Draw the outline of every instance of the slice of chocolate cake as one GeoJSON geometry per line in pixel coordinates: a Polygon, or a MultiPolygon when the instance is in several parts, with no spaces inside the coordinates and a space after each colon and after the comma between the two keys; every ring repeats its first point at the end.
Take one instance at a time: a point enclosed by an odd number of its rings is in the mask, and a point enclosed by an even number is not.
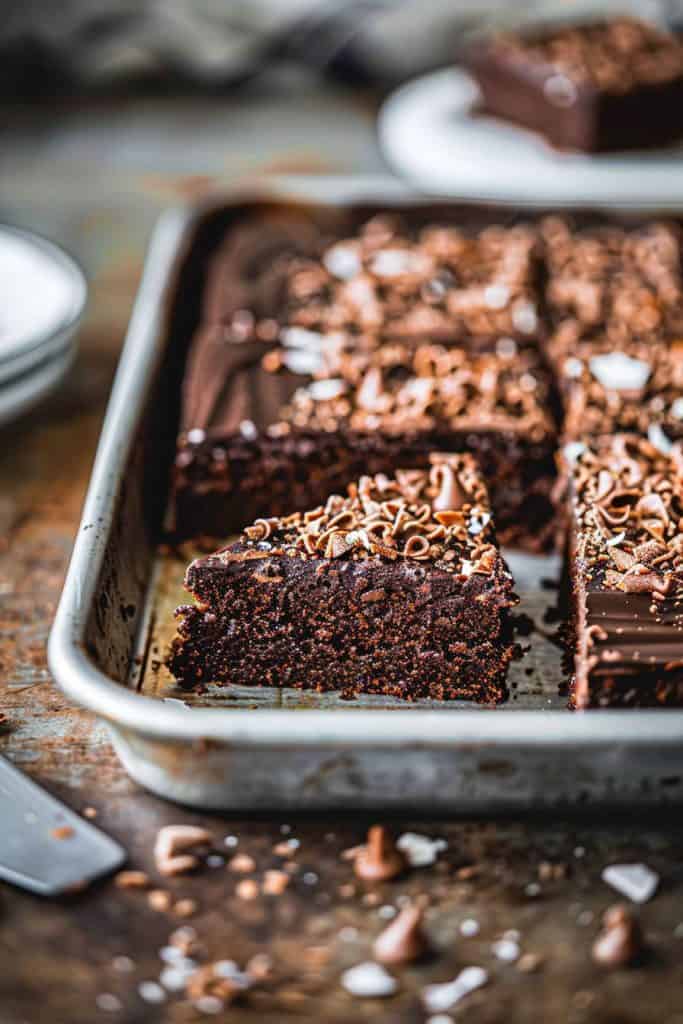
{"type": "Polygon", "coordinates": [[[480,88],[483,108],[489,113],[512,121],[540,133],[556,148],[594,152],[660,146],[683,136],[680,112],[683,99],[683,46],[679,36],[656,24],[621,16],[606,20],[541,27],[525,32],[500,34],[473,48],[468,64],[480,88]]]}
{"type": "Polygon", "coordinates": [[[601,439],[580,451],[570,471],[572,504],[569,560],[574,602],[575,670],[571,701],[577,709],[596,706],[652,706],[683,703],[683,457],[678,444],[666,455],[640,436],[621,434],[601,439]]]}
{"type": "Polygon", "coordinates": [[[548,540],[553,511],[550,496],[555,474],[556,427],[553,392],[547,371],[532,350],[522,349],[509,337],[491,343],[492,352],[472,354],[464,348],[447,344],[379,341],[372,335],[322,334],[302,328],[289,328],[276,343],[236,342],[226,328],[214,325],[197,338],[186,373],[183,422],[174,474],[175,531],[180,537],[204,533],[218,538],[259,516],[280,515],[324,502],[327,496],[362,475],[388,472],[405,465],[426,467],[430,450],[474,452],[488,483],[502,539],[541,549],[548,540]]]}
{"type": "Polygon", "coordinates": [[[185,583],[196,604],[178,608],[179,632],[168,663],[180,686],[199,689],[211,683],[287,687],[385,695],[411,700],[427,697],[494,702],[504,699],[507,666],[513,654],[507,611],[515,604],[512,580],[497,547],[487,493],[474,461],[469,455],[433,455],[430,470],[398,470],[394,476],[365,476],[348,488],[347,496],[334,495],[314,510],[256,520],[235,543],[188,566],[185,583]]]}

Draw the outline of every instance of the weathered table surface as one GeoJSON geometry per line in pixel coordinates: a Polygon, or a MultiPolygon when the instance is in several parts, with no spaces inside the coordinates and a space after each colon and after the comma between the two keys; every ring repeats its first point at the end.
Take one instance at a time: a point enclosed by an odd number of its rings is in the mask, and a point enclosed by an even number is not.
{"type": "MultiPolygon", "coordinates": [[[[0,685],[8,726],[0,736],[0,750],[75,808],[95,807],[98,823],[125,844],[132,865],[154,871],[151,850],[157,828],[164,823],[201,821],[211,828],[219,846],[228,835],[255,860],[254,879],[282,861],[271,849],[285,835],[301,842],[294,858],[299,868],[283,895],[240,899],[237,875],[221,867],[164,884],[175,893],[197,901],[192,921],[213,957],[243,961],[262,950],[274,960],[273,977],[224,1014],[231,1020],[425,1020],[418,993],[428,981],[452,979],[464,965],[478,964],[490,971],[490,984],[451,1011],[453,1018],[482,1022],[683,1022],[683,828],[673,812],[665,820],[608,822],[394,823],[449,840],[438,864],[376,888],[353,883],[351,865],[338,854],[362,839],[366,823],[358,820],[234,820],[203,817],[162,803],[131,784],[120,767],[101,724],[67,704],[50,682],[43,651],[77,523],[108,391],[136,287],[147,233],[161,206],[258,170],[376,170],[382,167],[374,146],[372,104],[296,81],[289,88],[258,89],[235,100],[171,99],[8,110],[0,172],[0,217],[41,231],[65,244],[84,262],[93,291],[77,367],[61,393],[3,434],[0,450],[0,685]],[[424,965],[394,971],[400,990],[391,1000],[361,1000],[346,993],[338,981],[342,969],[369,957],[371,941],[400,897],[420,892],[430,899],[427,924],[436,954],[424,965]],[[607,863],[642,860],[661,874],[659,892],[639,911],[650,951],[640,967],[609,972],[594,965],[589,954],[602,912],[615,898],[599,875],[607,863]],[[518,931],[521,950],[541,954],[542,964],[532,975],[494,957],[491,944],[508,930],[518,931]],[[466,917],[479,921],[479,934],[465,939],[458,930],[466,917]],[[566,865],[566,877],[548,880],[544,861],[566,865]],[[457,876],[460,866],[477,865],[472,878],[457,876]]],[[[120,890],[110,882],[60,902],[46,902],[4,886],[0,892],[0,1023],[197,1020],[195,1012],[175,994],[162,1006],[143,1001],[137,985],[160,974],[159,950],[179,919],[148,908],[144,893],[120,890]]]]}

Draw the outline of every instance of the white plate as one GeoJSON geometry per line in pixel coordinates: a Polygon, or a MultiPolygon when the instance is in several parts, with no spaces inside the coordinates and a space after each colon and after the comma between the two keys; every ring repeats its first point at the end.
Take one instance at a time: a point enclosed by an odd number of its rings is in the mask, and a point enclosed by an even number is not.
{"type": "Polygon", "coordinates": [[[7,384],[0,386],[0,427],[6,424],[27,412],[42,400],[62,382],[72,366],[77,350],[76,344],[72,343],[66,350],[31,372],[26,374],[7,384]]]}
{"type": "Polygon", "coordinates": [[[0,383],[8,383],[14,378],[66,350],[74,334],[85,306],[87,287],[83,273],[73,260],[57,246],[32,233],[0,224],[0,383]]]}
{"type": "Polygon", "coordinates": [[[469,75],[453,68],[428,74],[399,88],[388,98],[380,112],[378,127],[381,149],[392,170],[424,192],[461,199],[532,205],[588,205],[606,207],[651,207],[672,209],[683,207],[683,147],[656,151],[598,155],[564,154],[552,150],[539,136],[499,120],[473,114],[479,91],[469,75]]]}

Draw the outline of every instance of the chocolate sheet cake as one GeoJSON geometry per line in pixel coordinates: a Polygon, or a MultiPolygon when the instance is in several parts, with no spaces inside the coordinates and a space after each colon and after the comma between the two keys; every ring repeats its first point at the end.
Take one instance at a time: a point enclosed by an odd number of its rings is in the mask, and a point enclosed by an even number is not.
{"type": "Polygon", "coordinates": [[[491,227],[469,234],[448,225],[409,229],[400,219],[385,216],[372,218],[352,237],[330,242],[295,223],[262,226],[262,234],[274,233],[269,244],[248,226],[227,239],[214,262],[207,293],[206,321],[192,344],[184,386],[184,404],[174,482],[176,535],[222,534],[256,516],[305,509],[364,473],[389,472],[404,465],[425,466],[429,450],[476,451],[488,478],[502,538],[542,547],[550,535],[557,404],[547,371],[538,352],[537,232],[528,226],[491,227]]]}
{"type": "Polygon", "coordinates": [[[681,704],[683,691],[683,456],[678,444],[666,455],[640,436],[619,434],[599,440],[581,452],[571,470],[572,515],[570,561],[574,600],[575,668],[572,697],[575,707],[681,704]]]}
{"type": "Polygon", "coordinates": [[[515,602],[511,577],[498,549],[486,489],[471,455],[432,455],[429,470],[400,470],[391,478],[382,474],[361,477],[344,495],[334,495],[312,510],[259,519],[244,530],[239,540],[210,556],[198,559],[187,569],[186,584],[196,604],[179,608],[179,632],[169,665],[182,687],[199,689],[210,683],[273,686],[387,695],[409,700],[425,697],[495,702],[504,698],[506,669],[514,653],[507,613],[515,602]]]}
{"type": "MultiPolygon", "coordinates": [[[[510,641],[502,621],[487,620],[489,648],[473,633],[470,656],[458,651],[455,675],[442,647],[435,652],[425,620],[412,600],[414,558],[361,548],[362,523],[332,549],[312,547],[307,522],[344,513],[360,516],[359,494],[381,486],[410,501],[405,481],[421,479],[422,497],[434,498],[439,451],[458,465],[477,466],[489,495],[500,542],[540,551],[569,536],[576,603],[577,680],[572,694],[576,706],[683,701],[674,650],[678,644],[678,558],[651,546],[677,544],[677,458],[683,438],[683,285],[680,229],[673,223],[579,226],[555,216],[514,227],[463,228],[378,215],[356,229],[340,223],[324,229],[298,215],[245,223],[228,234],[213,260],[204,297],[204,316],[191,344],[184,378],[182,416],[173,480],[174,536],[223,538],[252,522],[238,543],[190,566],[186,580],[198,604],[183,609],[172,668],[183,685],[236,681],[322,688],[331,673],[335,688],[411,696],[466,696],[483,701],[501,697],[510,641]],[[371,677],[367,616],[386,612],[386,603],[358,618],[358,574],[370,574],[369,591],[387,591],[389,576],[406,588],[406,623],[417,614],[419,643],[428,653],[419,683],[417,650],[402,653],[400,679],[388,656],[372,646],[376,674],[371,677]],[[665,640],[666,660],[632,642],[622,657],[614,654],[622,623],[607,627],[604,655],[596,618],[604,614],[635,622],[634,631],[665,640]],[[272,564],[280,595],[301,590],[302,607],[315,636],[287,621],[296,653],[282,632],[272,586],[262,583],[272,564]],[[337,646],[344,619],[355,624],[359,658],[341,666],[337,646]],[[270,655],[247,619],[264,614],[274,643],[270,655]],[[565,458],[559,482],[554,468],[560,441],[566,452],[585,452],[571,471],[565,458]],[[667,510],[666,537],[646,510],[661,498],[667,510]],[[319,624],[315,612],[333,619],[327,586],[340,606],[340,627],[319,624]],[[643,590],[673,564],[673,582],[643,590]],[[642,617],[653,608],[665,611],[664,625],[642,617]],[[314,596],[313,561],[325,582],[314,596]]],[[[377,634],[401,645],[406,639],[392,614],[377,634]]],[[[448,605],[464,631],[473,626],[456,603],[448,605]]],[[[443,582],[439,554],[433,565],[421,567],[443,582]]]]}
{"type": "Polygon", "coordinates": [[[683,45],[678,36],[657,25],[622,16],[580,24],[553,25],[527,32],[499,34],[474,48],[467,63],[479,86],[483,108],[490,114],[512,121],[543,135],[553,146],[562,149],[596,152],[659,146],[682,137],[681,104],[683,100],[683,45]]]}

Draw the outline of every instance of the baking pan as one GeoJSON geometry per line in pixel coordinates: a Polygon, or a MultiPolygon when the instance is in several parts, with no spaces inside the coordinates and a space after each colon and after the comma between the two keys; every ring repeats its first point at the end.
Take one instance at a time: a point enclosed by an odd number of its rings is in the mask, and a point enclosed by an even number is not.
{"type": "Polygon", "coordinates": [[[209,205],[166,213],[154,232],[104,425],[73,555],[49,643],[49,664],[57,682],[68,696],[108,722],[117,752],[132,778],[163,797],[204,808],[289,810],[358,808],[459,813],[511,811],[593,805],[654,805],[680,801],[683,793],[683,709],[569,712],[558,687],[562,679],[561,653],[545,617],[557,594],[546,582],[559,577],[559,559],[511,556],[524,611],[536,625],[524,642],[530,651],[513,666],[511,700],[495,709],[426,701],[412,705],[377,696],[345,701],[339,695],[263,689],[212,691],[197,699],[175,690],[162,662],[172,630],[171,609],[180,599],[184,560],[160,551],[179,411],[181,375],[188,342],[198,318],[201,287],[208,258],[232,218],[283,202],[307,204],[317,216],[333,217],[335,209],[360,205],[364,214],[375,208],[425,203],[387,179],[296,178],[277,181],[209,205]]]}

